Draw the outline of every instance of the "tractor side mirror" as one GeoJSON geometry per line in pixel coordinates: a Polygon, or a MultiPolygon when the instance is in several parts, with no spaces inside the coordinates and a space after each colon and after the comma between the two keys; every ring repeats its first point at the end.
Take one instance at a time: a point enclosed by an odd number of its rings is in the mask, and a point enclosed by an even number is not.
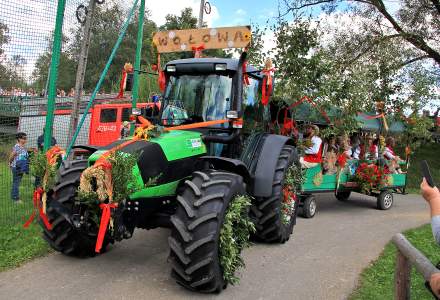
{"type": "Polygon", "coordinates": [[[132,73],[128,73],[127,75],[126,82],[126,86],[125,91],[132,91],[133,86],[133,82],[134,74],[132,73]]]}

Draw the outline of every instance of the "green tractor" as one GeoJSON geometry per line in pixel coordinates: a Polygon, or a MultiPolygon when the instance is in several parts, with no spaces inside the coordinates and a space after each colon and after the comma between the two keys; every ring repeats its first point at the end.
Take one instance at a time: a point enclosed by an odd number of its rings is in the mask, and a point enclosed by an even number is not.
{"type": "MultiPolygon", "coordinates": [[[[103,248],[110,243],[132,237],[135,228],[150,229],[161,227],[172,228],[168,239],[170,248],[169,258],[173,276],[179,284],[189,289],[201,292],[219,292],[226,287],[222,266],[219,260],[219,238],[227,209],[236,196],[249,195],[252,200],[249,215],[256,228],[253,239],[269,243],[283,243],[290,239],[296,220],[298,202],[294,196],[286,221],[285,210],[286,192],[290,187],[284,183],[288,169],[299,162],[293,140],[288,137],[269,133],[270,115],[268,105],[264,106],[260,100],[264,74],[251,66],[245,64],[246,52],[238,59],[206,58],[196,58],[171,61],[165,66],[166,87],[159,115],[149,120],[169,128],[186,124],[205,122],[208,126],[185,130],[174,130],[149,140],[139,140],[119,149],[126,153],[140,153],[133,172],[143,185],[153,178],[158,178],[155,185],[146,187],[132,195],[112,211],[115,230],[106,233],[103,248]],[[226,122],[212,125],[217,120],[226,120],[226,122]],[[244,84],[244,76],[248,77],[248,84],[244,84]],[[243,127],[237,121],[243,118],[243,127]]],[[[95,256],[95,246],[99,224],[89,217],[88,208],[77,201],[80,176],[85,169],[94,164],[107,150],[125,142],[118,141],[104,148],[93,148],[89,146],[75,146],[90,153],[84,157],[64,161],[59,169],[56,186],[48,194],[47,215],[53,226],[52,231],[44,227],[44,237],[54,249],[67,255],[82,256],[95,256]]]]}

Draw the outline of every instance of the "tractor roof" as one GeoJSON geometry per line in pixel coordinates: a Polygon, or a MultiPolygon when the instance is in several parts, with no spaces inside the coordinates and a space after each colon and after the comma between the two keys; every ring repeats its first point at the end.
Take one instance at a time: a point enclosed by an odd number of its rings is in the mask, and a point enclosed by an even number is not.
{"type": "MultiPolygon", "coordinates": [[[[238,65],[238,59],[226,58],[190,58],[188,59],[180,59],[171,61],[166,64],[166,66],[175,65],[177,73],[213,73],[215,70],[215,64],[226,64],[227,71],[237,71],[238,65]]],[[[248,65],[245,72],[252,73],[252,76],[258,77],[262,77],[261,72],[252,66],[248,65]]]]}

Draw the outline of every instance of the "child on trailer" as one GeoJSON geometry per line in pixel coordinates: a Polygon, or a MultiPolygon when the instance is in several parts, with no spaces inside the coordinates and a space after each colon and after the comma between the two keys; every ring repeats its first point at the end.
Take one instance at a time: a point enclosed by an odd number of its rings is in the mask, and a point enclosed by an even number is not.
{"type": "Polygon", "coordinates": [[[378,150],[379,138],[375,138],[374,140],[370,140],[369,150],[369,154],[368,158],[371,160],[377,160],[379,156],[378,153],[379,153],[378,150]]]}
{"type": "Polygon", "coordinates": [[[300,157],[300,161],[302,168],[312,168],[316,166],[322,162],[322,140],[319,136],[319,127],[315,125],[310,124],[306,126],[306,140],[307,144],[305,149],[305,153],[304,157],[300,157]]]}
{"type": "Polygon", "coordinates": [[[402,159],[394,153],[395,141],[393,137],[387,137],[386,140],[385,148],[383,154],[384,158],[389,161],[388,167],[391,173],[398,173],[398,174],[402,173],[402,171],[399,165],[399,162],[402,162],[402,159]]]}

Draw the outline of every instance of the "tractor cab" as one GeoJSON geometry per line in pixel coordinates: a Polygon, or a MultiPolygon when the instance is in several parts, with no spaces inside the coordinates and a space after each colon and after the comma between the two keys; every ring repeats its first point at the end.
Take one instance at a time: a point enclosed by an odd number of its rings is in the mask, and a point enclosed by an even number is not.
{"type": "Polygon", "coordinates": [[[201,125],[194,130],[202,132],[204,142],[209,143],[232,144],[239,136],[238,131],[243,127],[243,123],[262,123],[269,118],[268,108],[261,104],[260,98],[263,76],[260,71],[248,65],[243,69],[245,54],[240,59],[220,58],[198,58],[175,60],[168,63],[165,67],[166,84],[160,116],[160,124],[169,127],[197,123],[201,125]]]}

